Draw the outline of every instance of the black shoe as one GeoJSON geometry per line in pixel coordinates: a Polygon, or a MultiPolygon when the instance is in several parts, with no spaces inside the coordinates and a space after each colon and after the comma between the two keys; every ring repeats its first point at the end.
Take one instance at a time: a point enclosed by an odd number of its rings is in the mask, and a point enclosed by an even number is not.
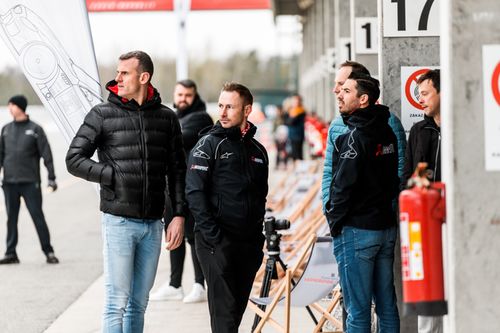
{"type": "Polygon", "coordinates": [[[51,252],[46,255],[47,259],[46,262],[50,264],[58,264],[59,262],[58,258],[57,258],[53,252],[51,252]]]}
{"type": "Polygon", "coordinates": [[[19,258],[18,259],[17,255],[7,255],[2,259],[0,260],[0,264],[16,264],[20,263],[19,258]]]}

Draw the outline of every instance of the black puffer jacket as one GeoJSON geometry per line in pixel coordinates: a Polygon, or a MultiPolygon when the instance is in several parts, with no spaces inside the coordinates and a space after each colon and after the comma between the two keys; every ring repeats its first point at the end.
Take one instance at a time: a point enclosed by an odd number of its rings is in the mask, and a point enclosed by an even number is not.
{"type": "Polygon", "coordinates": [[[327,217],[333,237],[340,233],[343,226],[349,226],[361,229],[378,230],[385,229],[396,225],[396,216],[392,207],[392,200],[397,196],[399,187],[397,145],[397,139],[392,129],[388,124],[389,112],[387,107],[382,105],[374,105],[354,111],[351,115],[343,116],[344,121],[348,126],[350,131],[339,136],[336,141],[332,158],[333,167],[332,172],[333,176],[330,191],[330,201],[327,205],[327,217]]]}
{"type": "Polygon", "coordinates": [[[257,128],[252,125],[244,137],[237,126],[226,130],[217,123],[198,142],[190,153],[186,181],[186,196],[190,210],[195,219],[195,231],[200,231],[206,241],[214,245],[219,243],[223,235],[232,239],[247,240],[261,240],[257,235],[262,234],[262,224],[265,212],[265,205],[268,188],[268,157],[265,148],[253,138],[257,128]]]}
{"type": "Polygon", "coordinates": [[[210,126],[213,126],[213,121],[209,114],[206,111],[206,104],[197,93],[192,104],[184,110],[176,112],[180,123],[182,133],[184,148],[187,158],[190,151],[199,139],[199,132],[204,129],[210,126]]]}
{"type": "Polygon", "coordinates": [[[29,119],[22,121],[14,121],[6,125],[2,128],[0,142],[0,169],[3,169],[3,181],[7,183],[26,183],[33,182],[40,183],[40,158],[43,158],[46,167],[48,172],[48,180],[55,180],[55,175],[52,154],[48,141],[42,127],[29,119]]]}
{"type": "Polygon", "coordinates": [[[168,175],[170,196],[173,203],[174,215],[183,216],[185,211],[184,186],[186,165],[179,122],[174,112],[162,104],[158,92],[150,85],[147,100],[140,106],[133,100],[129,101],[118,96],[116,82],[111,80],[106,87],[110,92],[107,103],[98,104],[88,113],[83,124],[72,141],[66,157],[67,170],[74,175],[101,185],[101,211],[115,215],[145,219],[161,219],[164,210],[166,178],[168,175]],[[99,163],[90,159],[97,149],[99,163]]]}
{"type": "Polygon", "coordinates": [[[441,159],[440,148],[441,142],[440,127],[437,125],[432,117],[424,116],[424,120],[420,121],[413,125],[410,132],[406,149],[405,160],[405,164],[403,174],[403,180],[405,185],[413,173],[416,167],[419,162],[427,162],[428,164],[427,168],[433,171],[432,181],[441,181],[441,159]]]}

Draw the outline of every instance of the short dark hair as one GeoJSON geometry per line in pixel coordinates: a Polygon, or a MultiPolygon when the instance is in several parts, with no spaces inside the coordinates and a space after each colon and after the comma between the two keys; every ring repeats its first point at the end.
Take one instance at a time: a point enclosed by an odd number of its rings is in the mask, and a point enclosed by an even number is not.
{"type": "Polygon", "coordinates": [[[194,92],[197,93],[197,88],[196,84],[193,80],[189,79],[185,79],[176,82],[176,85],[181,85],[186,88],[190,89],[194,89],[194,92]]]}
{"type": "Polygon", "coordinates": [[[348,78],[349,79],[356,81],[357,89],[358,92],[357,97],[359,97],[364,94],[367,94],[369,99],[369,105],[372,105],[376,103],[380,95],[379,81],[371,76],[352,72],[348,78]]]}
{"type": "Polygon", "coordinates": [[[345,67],[351,67],[352,71],[352,73],[362,74],[370,76],[371,75],[369,71],[365,66],[360,63],[353,61],[348,60],[340,64],[340,68],[345,67]]]}
{"type": "Polygon", "coordinates": [[[237,92],[243,100],[243,106],[250,105],[254,104],[253,103],[253,96],[250,91],[247,87],[239,83],[235,82],[226,82],[223,86],[221,92],[237,92]]]}
{"type": "Polygon", "coordinates": [[[434,87],[439,94],[440,92],[440,70],[438,69],[433,69],[435,70],[430,70],[420,76],[417,81],[417,85],[419,85],[423,82],[427,80],[430,80],[433,84],[434,87]]]}
{"type": "Polygon", "coordinates": [[[151,57],[146,53],[142,51],[131,51],[124,54],[120,55],[119,60],[124,61],[122,60],[127,60],[132,58],[136,58],[138,60],[139,64],[139,69],[141,73],[146,72],[150,74],[150,81],[153,76],[154,70],[154,66],[151,57]]]}

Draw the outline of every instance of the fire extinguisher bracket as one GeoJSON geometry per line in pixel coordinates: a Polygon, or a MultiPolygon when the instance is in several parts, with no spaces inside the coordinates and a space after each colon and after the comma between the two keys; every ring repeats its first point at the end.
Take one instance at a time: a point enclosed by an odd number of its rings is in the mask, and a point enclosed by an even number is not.
{"type": "Polygon", "coordinates": [[[447,307],[447,302],[443,300],[438,301],[418,302],[408,303],[404,302],[403,307],[403,315],[411,315],[432,316],[440,316],[448,314],[447,307]]]}

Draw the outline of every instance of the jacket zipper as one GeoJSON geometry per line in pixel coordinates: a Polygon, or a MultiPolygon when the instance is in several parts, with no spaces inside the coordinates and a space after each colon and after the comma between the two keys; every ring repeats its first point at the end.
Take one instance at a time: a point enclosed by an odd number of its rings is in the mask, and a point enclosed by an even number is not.
{"type": "Polygon", "coordinates": [[[438,162],[438,158],[440,150],[440,146],[441,138],[440,131],[438,134],[438,144],[436,152],[435,161],[434,177],[434,181],[436,181],[436,175],[438,162]]]}
{"type": "MultiPolygon", "coordinates": [[[[16,165],[21,165],[20,160],[19,162],[19,157],[18,150],[14,148],[15,154],[15,159],[16,165]]],[[[18,126],[13,126],[14,128],[14,136],[13,136],[16,140],[20,140],[20,138],[18,134],[18,126]]],[[[14,181],[17,182],[18,180],[18,172],[16,172],[14,181]]],[[[5,173],[5,167],[4,169],[4,175],[5,173]]],[[[16,123],[15,125],[17,125],[16,123]]]]}
{"type": "MultiPolygon", "coordinates": [[[[242,144],[243,157],[242,161],[245,172],[245,175],[247,179],[247,184],[250,184],[251,180],[251,178],[249,170],[249,161],[250,161],[247,150],[244,143],[243,138],[240,141],[241,146],[242,144]]],[[[249,192],[245,197],[246,206],[247,222],[249,219],[250,206],[249,199],[249,192]]]]}
{"type": "Polygon", "coordinates": [[[143,189],[142,212],[142,216],[145,217],[146,215],[146,161],[145,138],[143,118],[143,112],[139,109],[138,108],[139,116],[140,128],[141,136],[140,134],[141,142],[141,159],[142,167],[141,171],[143,173],[141,174],[143,189]]]}
{"type": "Polygon", "coordinates": [[[426,129],[430,129],[438,133],[438,143],[436,151],[434,166],[433,180],[435,183],[436,179],[437,169],[438,163],[438,159],[440,148],[441,136],[440,131],[432,127],[425,127],[426,129]]]}

